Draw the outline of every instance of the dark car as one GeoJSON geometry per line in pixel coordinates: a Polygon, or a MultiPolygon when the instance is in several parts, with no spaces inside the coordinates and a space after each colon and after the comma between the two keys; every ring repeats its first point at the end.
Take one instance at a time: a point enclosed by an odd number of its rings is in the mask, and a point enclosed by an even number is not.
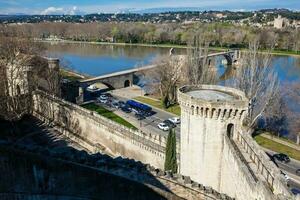
{"type": "Polygon", "coordinates": [[[290,162],[290,158],[285,154],[281,153],[277,154],[274,154],[273,157],[277,160],[281,162],[287,163],[290,162]]]}
{"type": "Polygon", "coordinates": [[[296,195],[300,194],[300,190],[296,188],[292,188],[291,191],[294,195],[296,195]]]}
{"type": "Polygon", "coordinates": [[[164,120],[163,123],[164,123],[168,126],[170,127],[168,128],[175,128],[176,126],[176,124],[175,124],[169,120],[164,120]]]}
{"type": "Polygon", "coordinates": [[[144,115],[140,113],[136,113],[135,116],[138,120],[142,120],[146,118],[145,117],[144,115]]]}
{"type": "Polygon", "coordinates": [[[126,105],[124,101],[119,101],[118,103],[121,108],[125,107],[126,105]]]}
{"type": "Polygon", "coordinates": [[[297,169],[295,173],[296,173],[296,175],[300,176],[300,169],[297,169]]]}
{"type": "Polygon", "coordinates": [[[130,113],[132,111],[128,108],[130,107],[124,106],[120,108],[122,109],[121,110],[126,113],[130,113]]]}
{"type": "Polygon", "coordinates": [[[109,98],[110,98],[114,97],[109,93],[103,93],[105,94],[101,94],[109,98]]]}

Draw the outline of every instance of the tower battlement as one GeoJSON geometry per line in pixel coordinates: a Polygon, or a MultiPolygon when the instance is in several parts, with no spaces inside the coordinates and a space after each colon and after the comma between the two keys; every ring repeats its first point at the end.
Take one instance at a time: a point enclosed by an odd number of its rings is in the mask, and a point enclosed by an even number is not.
{"type": "Polygon", "coordinates": [[[209,118],[219,120],[226,120],[230,119],[232,120],[236,119],[241,121],[247,112],[248,100],[244,94],[244,93],[238,90],[231,88],[213,85],[199,85],[197,86],[185,86],[179,89],[178,96],[179,103],[184,111],[189,113],[189,114],[204,118],[209,118]]]}

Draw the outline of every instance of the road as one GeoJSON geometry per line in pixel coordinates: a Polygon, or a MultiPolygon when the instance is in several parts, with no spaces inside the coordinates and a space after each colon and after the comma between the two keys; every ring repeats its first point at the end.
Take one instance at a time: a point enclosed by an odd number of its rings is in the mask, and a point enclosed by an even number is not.
{"type": "MultiPolygon", "coordinates": [[[[291,160],[291,161],[287,163],[280,162],[276,160],[273,160],[275,164],[276,165],[290,178],[287,183],[290,189],[296,188],[300,190],[300,175],[297,175],[296,172],[297,169],[300,169],[300,161],[299,161],[292,159],[291,160]]],[[[272,156],[278,152],[276,152],[272,151],[268,149],[263,148],[268,155],[272,156]]]]}
{"type": "MultiPolygon", "coordinates": [[[[108,107],[103,104],[100,104],[103,106],[119,115],[124,118],[131,123],[136,126],[143,131],[149,133],[154,133],[159,134],[163,136],[167,136],[168,135],[168,131],[163,131],[158,128],[157,125],[167,119],[176,116],[172,114],[167,112],[165,112],[160,110],[152,107],[152,109],[155,113],[154,115],[150,116],[145,119],[138,121],[135,117],[133,112],[129,113],[125,113],[118,109],[108,107]]],[[[180,124],[179,124],[174,129],[177,137],[179,140],[180,134],[180,124]]],[[[114,96],[115,99],[120,100],[126,102],[128,99],[127,98],[114,96]]]]}

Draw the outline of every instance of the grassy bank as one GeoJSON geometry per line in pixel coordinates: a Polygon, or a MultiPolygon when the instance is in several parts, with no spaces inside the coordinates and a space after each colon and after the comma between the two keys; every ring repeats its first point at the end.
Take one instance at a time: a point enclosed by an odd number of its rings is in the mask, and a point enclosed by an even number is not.
{"type": "Polygon", "coordinates": [[[89,110],[95,111],[100,115],[105,117],[111,120],[127,127],[130,128],[137,130],[137,128],[135,126],[128,122],[126,120],[112,112],[113,111],[110,111],[101,106],[99,106],[93,103],[91,103],[89,104],[83,105],[83,107],[89,110]]]}
{"type": "Polygon", "coordinates": [[[152,106],[166,111],[179,116],[180,114],[180,106],[178,104],[170,106],[169,108],[165,109],[162,104],[161,101],[150,98],[140,96],[140,97],[133,98],[136,100],[152,106]]]}
{"type": "Polygon", "coordinates": [[[292,158],[299,160],[300,160],[300,151],[294,149],[285,145],[275,142],[269,139],[263,137],[263,136],[258,135],[254,137],[254,138],[258,144],[265,148],[269,149],[273,151],[282,153],[286,154],[292,158]]]}

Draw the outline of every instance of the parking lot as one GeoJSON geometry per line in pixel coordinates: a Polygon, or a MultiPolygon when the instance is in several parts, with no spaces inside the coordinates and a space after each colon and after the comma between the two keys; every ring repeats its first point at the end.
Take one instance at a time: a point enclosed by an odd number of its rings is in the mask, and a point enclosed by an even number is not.
{"type": "MultiPolygon", "coordinates": [[[[162,122],[171,118],[175,117],[175,115],[160,110],[152,107],[151,111],[145,111],[136,107],[128,105],[126,102],[131,99],[129,99],[122,97],[115,96],[108,93],[108,94],[101,96],[95,100],[95,103],[106,108],[107,109],[112,111],[134,125],[138,128],[145,132],[152,133],[161,134],[159,135],[167,136],[169,131],[165,130],[165,131],[158,128],[158,124],[162,123],[162,122]]],[[[177,136],[179,139],[180,129],[180,124],[171,123],[166,126],[173,126],[177,136]]],[[[147,105],[146,106],[147,109],[147,105]]]]}

